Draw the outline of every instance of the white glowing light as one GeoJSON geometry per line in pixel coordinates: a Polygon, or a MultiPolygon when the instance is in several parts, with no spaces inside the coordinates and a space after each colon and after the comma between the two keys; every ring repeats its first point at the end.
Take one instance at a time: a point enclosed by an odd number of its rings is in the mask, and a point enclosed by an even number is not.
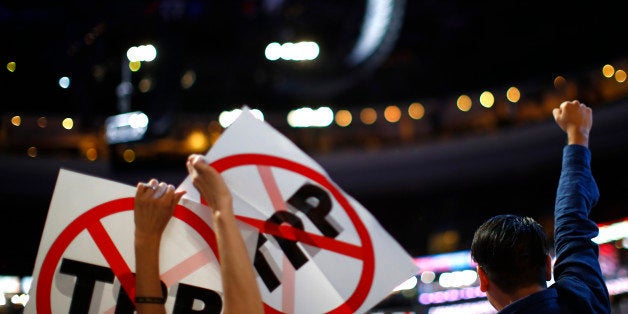
{"type": "Polygon", "coordinates": [[[146,45],[136,46],[132,47],[127,50],[127,56],[128,60],[132,62],[143,61],[149,62],[154,60],[156,58],[157,54],[156,48],[152,45],[148,44],[150,45],[146,45]]]}
{"type": "Polygon", "coordinates": [[[360,63],[374,53],[383,42],[386,34],[390,28],[395,4],[393,0],[367,0],[367,6],[360,34],[355,46],[348,58],[353,65],[360,63]]]}
{"type": "Polygon", "coordinates": [[[328,107],[321,107],[315,110],[311,108],[307,107],[303,107],[295,110],[291,110],[288,114],[287,119],[288,124],[293,127],[324,127],[329,126],[333,122],[334,116],[333,111],[328,107]]]}
{"type": "Polygon", "coordinates": [[[109,117],[105,120],[106,136],[107,142],[111,144],[134,141],[142,139],[148,128],[149,120],[148,116],[142,112],[138,111],[134,112],[125,113],[109,117]]]}
{"type": "Polygon", "coordinates": [[[140,128],[146,128],[148,124],[149,120],[147,115],[141,112],[135,112],[129,116],[128,122],[130,127],[135,129],[140,128]]]}
{"type": "Polygon", "coordinates": [[[58,83],[61,88],[65,89],[69,88],[70,84],[70,78],[66,76],[64,76],[59,79],[58,83]]]}
{"type": "MultiPolygon", "coordinates": [[[[230,111],[224,111],[219,114],[219,116],[218,120],[220,124],[223,128],[227,128],[230,125],[239,117],[243,110],[239,109],[234,109],[230,111]]],[[[258,109],[250,109],[250,113],[256,118],[261,121],[264,121],[264,116],[262,112],[258,109]]]]}
{"type": "Polygon", "coordinates": [[[446,272],[441,274],[439,278],[439,284],[443,287],[457,287],[468,286],[472,284],[476,281],[477,277],[476,271],[472,270],[462,270],[464,271],[446,272]]]}
{"type": "Polygon", "coordinates": [[[27,294],[15,294],[10,299],[13,304],[19,304],[23,306],[27,305],[26,304],[29,300],[29,295],[27,294]]]}
{"type": "Polygon", "coordinates": [[[281,56],[281,44],[277,43],[278,42],[275,42],[268,44],[265,50],[265,56],[268,60],[273,61],[277,60],[282,57],[281,56]]]}
{"type": "Polygon", "coordinates": [[[598,244],[606,243],[624,238],[628,238],[628,221],[618,222],[610,225],[604,226],[599,226],[599,232],[598,236],[592,239],[592,241],[598,244]]]}
{"type": "Polygon", "coordinates": [[[22,292],[27,293],[31,290],[30,289],[32,282],[32,276],[25,276],[21,278],[20,283],[22,292]]]}
{"type": "Polygon", "coordinates": [[[265,50],[265,55],[268,60],[273,61],[280,59],[291,61],[304,61],[313,60],[317,58],[320,52],[319,46],[316,42],[308,41],[294,43],[288,42],[281,44],[275,42],[268,44],[265,50]]]}

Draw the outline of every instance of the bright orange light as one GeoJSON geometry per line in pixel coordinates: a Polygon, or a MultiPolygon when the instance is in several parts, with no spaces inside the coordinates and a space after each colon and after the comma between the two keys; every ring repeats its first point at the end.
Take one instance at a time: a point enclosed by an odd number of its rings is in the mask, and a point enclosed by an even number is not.
{"type": "Polygon", "coordinates": [[[393,123],[397,122],[400,120],[401,116],[401,111],[398,106],[392,105],[391,105],[386,107],[384,113],[384,117],[388,122],[393,123]]]}
{"type": "Polygon", "coordinates": [[[520,100],[521,94],[518,88],[517,88],[513,86],[508,89],[506,93],[506,96],[509,101],[513,103],[517,103],[520,100]]]}
{"type": "Polygon", "coordinates": [[[197,151],[203,151],[207,149],[209,144],[209,142],[207,138],[201,131],[195,130],[188,135],[186,142],[186,144],[190,150],[197,151]]]}
{"type": "Polygon", "coordinates": [[[417,120],[422,119],[425,113],[425,109],[424,106],[420,103],[419,102],[415,102],[410,105],[408,109],[408,113],[411,118],[417,120]]]}
{"type": "Polygon", "coordinates": [[[335,119],[336,124],[342,127],[345,127],[351,124],[352,120],[352,114],[347,110],[340,110],[336,112],[335,119]]]}
{"type": "Polygon", "coordinates": [[[623,70],[617,70],[615,73],[615,78],[617,81],[618,82],[622,83],[626,81],[627,75],[625,71],[623,70]]]}
{"type": "Polygon", "coordinates": [[[19,116],[13,116],[11,119],[11,121],[12,125],[16,126],[20,126],[21,124],[21,117],[19,116]]]}
{"type": "Polygon", "coordinates": [[[457,105],[458,109],[464,112],[468,112],[471,109],[472,105],[472,101],[470,97],[466,95],[462,94],[464,95],[459,96],[457,100],[457,105]]]}
{"type": "Polygon", "coordinates": [[[602,67],[602,73],[604,77],[609,78],[613,76],[615,71],[614,67],[612,65],[608,64],[607,64],[602,67]]]}

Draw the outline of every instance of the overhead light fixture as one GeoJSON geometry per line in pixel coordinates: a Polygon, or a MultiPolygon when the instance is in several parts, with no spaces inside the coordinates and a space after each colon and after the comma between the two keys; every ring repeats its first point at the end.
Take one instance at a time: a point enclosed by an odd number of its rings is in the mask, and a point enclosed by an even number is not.
{"type": "Polygon", "coordinates": [[[108,117],[105,122],[106,134],[106,140],[108,144],[114,144],[141,140],[144,136],[148,128],[149,120],[148,116],[144,113],[140,111],[130,112],[108,117]]]}

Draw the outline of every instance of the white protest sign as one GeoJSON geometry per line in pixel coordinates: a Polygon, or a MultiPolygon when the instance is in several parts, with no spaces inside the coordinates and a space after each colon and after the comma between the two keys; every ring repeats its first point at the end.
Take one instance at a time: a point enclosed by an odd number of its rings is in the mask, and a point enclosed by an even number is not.
{"type": "MultiPolygon", "coordinates": [[[[133,298],[135,291],[135,280],[133,274],[135,267],[133,210],[135,187],[60,169],[37,255],[30,292],[30,298],[23,313],[134,313],[133,298]]],[[[167,290],[166,308],[170,313],[175,308],[187,312],[199,306],[204,307],[202,313],[220,313],[222,309],[222,289],[219,265],[213,253],[217,247],[214,233],[211,227],[211,216],[208,208],[189,200],[182,200],[175,209],[174,218],[169,221],[162,238],[160,256],[161,279],[167,290]]],[[[252,257],[257,239],[257,233],[241,224],[245,242],[252,257]]],[[[239,208],[246,208],[246,204],[237,204],[239,208]]]]}
{"type": "MultiPolygon", "coordinates": [[[[238,219],[258,229],[260,233],[254,258],[254,266],[267,313],[354,313],[367,311],[388,295],[399,284],[416,274],[418,270],[411,258],[362,205],[346,193],[332,181],[323,168],[285,137],[266,123],[258,120],[245,108],[239,118],[228,127],[205,157],[211,165],[222,173],[235,198],[255,209],[253,213],[247,213],[234,206],[238,219]]],[[[188,176],[178,188],[189,191],[184,197],[202,203],[188,176]]]]}

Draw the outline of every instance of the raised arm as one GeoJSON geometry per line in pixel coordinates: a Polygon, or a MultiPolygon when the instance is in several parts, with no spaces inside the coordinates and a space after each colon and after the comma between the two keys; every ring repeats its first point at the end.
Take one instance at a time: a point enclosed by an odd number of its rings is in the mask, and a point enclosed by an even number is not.
{"type": "Polygon", "coordinates": [[[221,175],[212,167],[208,165],[200,155],[192,155],[188,158],[187,165],[193,184],[206,201],[212,212],[220,259],[222,281],[224,292],[224,314],[249,313],[264,313],[263,305],[252,264],[247,253],[245,244],[238,227],[233,208],[232,195],[221,175]]]}
{"type": "Polygon", "coordinates": [[[159,269],[159,251],[162,234],[173,213],[175,206],[185,192],[175,192],[174,186],[161,183],[154,179],[146,183],[139,183],[136,190],[134,216],[135,228],[136,282],[136,294],[135,301],[138,314],[165,313],[164,301],[165,297],[162,293],[159,269]]]}
{"type": "Polygon", "coordinates": [[[592,112],[590,108],[578,101],[562,102],[559,108],[554,109],[553,114],[557,124],[566,133],[568,145],[564,147],[563,154],[562,170],[557,191],[555,207],[555,235],[556,261],[554,268],[554,275],[557,288],[571,291],[572,296],[570,300],[574,307],[589,313],[610,313],[610,300],[598,260],[598,245],[590,240],[598,235],[598,228],[596,223],[589,218],[589,213],[599,199],[599,192],[590,168],[591,154],[588,148],[589,142],[589,135],[592,125],[592,112]]]}

